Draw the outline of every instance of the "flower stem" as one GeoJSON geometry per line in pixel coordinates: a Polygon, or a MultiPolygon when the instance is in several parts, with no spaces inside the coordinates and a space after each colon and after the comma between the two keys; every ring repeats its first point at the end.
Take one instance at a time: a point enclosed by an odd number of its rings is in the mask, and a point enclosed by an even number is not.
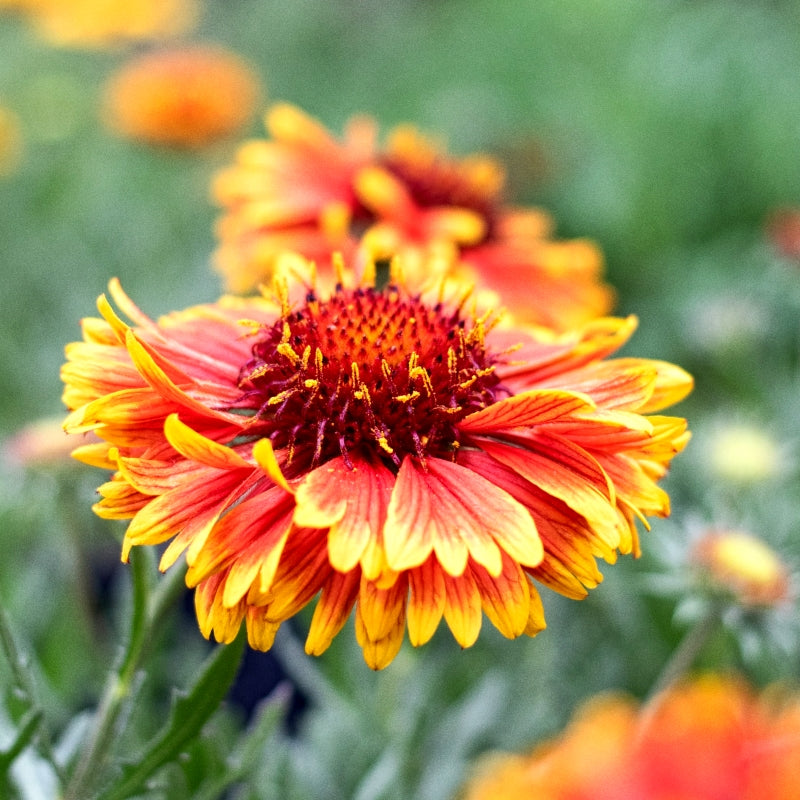
{"type": "Polygon", "coordinates": [[[685,635],[664,666],[661,672],[652,686],[648,695],[648,700],[670,687],[683,677],[691,668],[700,653],[720,625],[723,607],[720,603],[711,603],[705,614],[698,619],[685,635]]]}
{"type": "Polygon", "coordinates": [[[118,666],[110,672],[99,703],[87,744],[72,774],[62,800],[84,800],[92,796],[92,787],[101,775],[106,756],[121,732],[118,722],[133,691],[137,674],[150,651],[150,647],[166,612],[172,605],[184,586],[182,570],[173,570],[153,591],[151,584],[153,562],[152,553],[135,547],[131,556],[133,576],[133,612],[129,639],[118,666]]]}
{"type": "Polygon", "coordinates": [[[30,675],[30,670],[27,658],[19,649],[16,642],[4,607],[0,603],[0,644],[11,669],[12,677],[21,698],[27,707],[28,712],[38,720],[36,734],[39,752],[47,761],[58,776],[62,777],[61,768],[54,755],[49,731],[46,726],[43,710],[37,698],[34,685],[30,675]]]}

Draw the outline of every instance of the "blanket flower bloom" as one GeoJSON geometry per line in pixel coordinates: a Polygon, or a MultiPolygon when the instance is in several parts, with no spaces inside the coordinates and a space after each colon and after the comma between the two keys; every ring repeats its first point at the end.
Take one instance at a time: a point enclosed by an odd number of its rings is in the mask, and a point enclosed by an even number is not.
{"type": "Polygon", "coordinates": [[[258,93],[258,81],[252,69],[239,57],[223,48],[206,45],[193,45],[150,52],[127,63],[110,78],[105,87],[104,116],[108,125],[122,136],[152,144],[184,148],[201,148],[234,133],[246,124],[252,115],[258,93]]]}
{"type": "Polygon", "coordinates": [[[780,556],[761,539],[746,531],[723,529],[710,529],[696,542],[691,555],[691,563],[698,568],[711,587],[730,595],[733,599],[746,606],[774,606],[790,598],[790,572],[780,556]]]}
{"type": "Polygon", "coordinates": [[[369,666],[382,669],[397,654],[406,630],[413,646],[427,642],[443,618],[461,647],[477,640],[484,613],[505,636],[534,635],[546,625],[536,583],[578,600],[602,579],[594,558],[614,562],[617,553],[639,552],[635,519],[668,514],[669,498],[657,483],[688,439],[684,419],[652,414],[688,394],[692,378],[671,363],[632,358],[606,359],[632,335],[636,319],[602,318],[569,335],[501,326],[493,314],[473,315],[467,292],[452,298],[444,287],[430,296],[411,292],[394,268],[387,287],[377,288],[370,269],[356,283],[337,259],[338,286],[324,296],[292,267],[279,267],[273,297],[229,298],[151,321],[112,281],[110,295],[131,324],[124,322],[103,295],[98,302],[102,317],[83,320],[84,340],[68,345],[63,373],[68,433],[94,431],[103,441],[77,448],[76,458],[114,471],[94,509],[102,517],[131,520],[123,543],[123,560],[134,546],[168,542],[159,566],[166,570],[185,551],[201,631],[223,642],[232,640],[244,620],[252,647],[268,650],[280,624],[318,597],[306,644],[308,654],[323,653],[355,607],[356,635],[369,666]]]}
{"type": "Polygon", "coordinates": [[[214,261],[229,290],[243,294],[270,278],[277,255],[288,249],[326,265],[333,251],[342,251],[349,262],[402,255],[406,275],[424,275],[432,266],[431,253],[456,253],[458,277],[486,288],[491,304],[501,303],[520,320],[563,330],[610,312],[614,293],[601,280],[602,258],[597,246],[585,239],[558,241],[551,239],[552,219],[539,209],[508,206],[503,199],[505,176],[502,166],[492,158],[478,154],[458,159],[408,125],[398,126],[379,144],[374,119],[353,117],[340,141],[314,119],[289,104],[272,105],[264,118],[270,139],[249,141],[240,148],[235,164],[218,173],[211,192],[223,212],[216,229],[220,242],[214,261]]]}
{"type": "Polygon", "coordinates": [[[496,755],[484,761],[462,795],[464,800],[513,800],[520,798],[540,798],[548,800],[593,800],[601,794],[604,800],[689,800],[794,800],[800,780],[800,697],[776,690],[759,696],[741,680],[710,674],[674,687],[639,710],[631,700],[617,696],[594,697],[577,714],[559,738],[536,747],[529,755],[496,755]]]}
{"type": "Polygon", "coordinates": [[[54,45],[66,47],[91,47],[104,48],[144,41],[164,39],[184,34],[195,26],[199,15],[198,0],[69,0],[0,0],[0,7],[8,6],[28,13],[30,21],[41,38],[54,45]]]}

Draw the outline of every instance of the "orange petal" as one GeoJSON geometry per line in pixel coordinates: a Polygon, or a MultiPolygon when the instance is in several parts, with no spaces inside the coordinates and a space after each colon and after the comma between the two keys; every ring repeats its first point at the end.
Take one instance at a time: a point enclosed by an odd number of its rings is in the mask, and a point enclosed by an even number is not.
{"type": "Polygon", "coordinates": [[[370,668],[376,670],[383,669],[392,661],[399,651],[402,644],[405,628],[405,607],[401,606],[397,615],[392,621],[392,625],[385,636],[379,639],[373,639],[368,634],[361,615],[361,607],[359,603],[356,607],[355,624],[356,638],[363,651],[364,660],[370,668]]]}
{"type": "Polygon", "coordinates": [[[408,626],[409,640],[413,646],[423,645],[433,636],[441,620],[444,609],[446,593],[443,573],[435,559],[429,558],[419,567],[408,571],[408,578],[410,593],[408,599],[408,626]]]}
{"type": "Polygon", "coordinates": [[[209,474],[170,491],[154,499],[136,514],[126,532],[123,548],[123,560],[133,545],[161,543],[185,529],[199,531],[211,519],[219,515],[225,507],[225,499],[239,481],[236,473],[226,472],[222,473],[209,471],[209,474]]]}
{"type": "Polygon", "coordinates": [[[199,551],[193,555],[186,577],[186,582],[190,587],[203,580],[209,575],[229,566],[231,573],[226,583],[224,603],[228,607],[239,601],[249,590],[256,576],[260,576],[260,591],[267,591],[272,581],[291,526],[291,503],[285,500],[286,496],[277,487],[243,501],[231,509],[217,522],[199,551]]]}
{"type": "Polygon", "coordinates": [[[360,610],[360,617],[369,640],[378,641],[389,635],[396,623],[396,619],[401,615],[405,620],[405,609],[407,594],[407,588],[405,580],[399,580],[391,587],[387,589],[381,589],[372,582],[361,577],[358,605],[360,610]]]}
{"type": "Polygon", "coordinates": [[[591,411],[595,406],[591,398],[586,395],[567,391],[542,389],[525,392],[499,401],[464,418],[458,425],[459,430],[480,433],[520,427],[527,427],[543,424],[580,411],[591,411]]]}
{"type": "Polygon", "coordinates": [[[444,573],[446,596],[444,610],[444,617],[456,641],[464,648],[470,647],[477,640],[482,623],[481,602],[481,596],[472,574],[468,571],[456,578],[444,573]]]}
{"type": "Polygon", "coordinates": [[[173,448],[187,459],[221,470],[240,469],[252,469],[252,465],[244,459],[234,450],[230,447],[222,445],[201,435],[180,421],[177,414],[173,413],[168,416],[164,423],[164,433],[167,440],[173,448]]]}
{"type": "Polygon", "coordinates": [[[252,452],[253,457],[261,468],[273,481],[277,485],[281,487],[285,491],[293,494],[294,490],[289,484],[281,470],[271,441],[267,438],[262,438],[254,444],[252,452]]]}
{"type": "Polygon", "coordinates": [[[534,636],[546,628],[546,624],[544,610],[539,593],[533,585],[529,584],[529,592],[530,596],[528,621],[524,633],[528,636],[534,636]]]}
{"type": "Polygon", "coordinates": [[[372,464],[363,460],[356,460],[351,468],[339,457],[312,471],[297,488],[294,523],[301,527],[328,527],[328,551],[331,565],[340,572],[349,572],[357,565],[370,541],[379,541],[395,478],[387,468],[378,463],[372,464]]]}
{"type": "Polygon", "coordinates": [[[336,571],[325,584],[314,611],[305,646],[306,653],[310,655],[321,655],[329,646],[333,639],[345,623],[359,594],[360,573],[357,569],[343,574],[336,571]]]}
{"type": "Polygon", "coordinates": [[[498,630],[507,638],[515,638],[523,633],[528,623],[530,599],[529,589],[530,585],[527,578],[519,565],[507,556],[504,559],[503,570],[499,576],[493,578],[480,567],[474,567],[472,571],[480,594],[483,611],[498,630]]]}
{"type": "Polygon", "coordinates": [[[255,650],[266,652],[272,647],[276,635],[281,623],[269,619],[266,614],[263,608],[256,606],[248,606],[245,620],[246,624],[249,646],[255,650]]]}
{"type": "Polygon", "coordinates": [[[547,493],[561,500],[600,529],[614,532],[619,524],[613,499],[609,495],[609,479],[595,459],[586,451],[562,437],[538,433],[524,440],[525,448],[481,438],[479,445],[494,458],[514,470],[547,493]]]}
{"type": "Polygon", "coordinates": [[[503,490],[469,469],[440,459],[430,458],[424,467],[412,458],[406,458],[401,466],[389,506],[384,531],[385,547],[389,566],[397,571],[420,566],[433,551],[443,569],[452,576],[463,574],[469,555],[494,575],[499,574],[502,566],[500,550],[494,539],[502,539],[506,530],[516,530],[537,549],[541,547],[533,520],[527,510],[503,490]]]}

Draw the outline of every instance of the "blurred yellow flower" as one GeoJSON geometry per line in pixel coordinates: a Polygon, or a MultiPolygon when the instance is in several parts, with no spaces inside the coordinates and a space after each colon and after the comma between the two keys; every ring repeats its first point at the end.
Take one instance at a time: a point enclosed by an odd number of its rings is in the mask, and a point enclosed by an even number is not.
{"type": "Polygon", "coordinates": [[[28,12],[38,34],[50,43],[60,46],[91,47],[104,47],[145,40],[167,38],[185,33],[195,25],[199,15],[198,0],[12,0],[12,5],[28,12]]]}
{"type": "Polygon", "coordinates": [[[203,147],[233,133],[245,125],[252,115],[259,92],[258,81],[253,70],[237,55],[216,46],[194,45],[174,49],[152,52],[130,61],[111,77],[105,88],[104,116],[108,125],[120,135],[148,143],[187,148],[203,147]]]}
{"type": "Polygon", "coordinates": [[[460,796],[464,800],[707,800],[797,800],[800,790],[800,695],[758,694],[741,681],[719,676],[706,676],[668,690],[640,709],[630,700],[616,695],[594,698],[581,708],[561,736],[534,749],[529,755],[496,755],[484,759],[460,796]]]}
{"type": "Polygon", "coordinates": [[[789,593],[789,572],[779,557],[765,542],[746,532],[735,530],[711,530],[696,543],[693,553],[693,562],[702,568],[716,586],[734,595],[737,600],[746,605],[771,605],[787,598],[789,593]]]}

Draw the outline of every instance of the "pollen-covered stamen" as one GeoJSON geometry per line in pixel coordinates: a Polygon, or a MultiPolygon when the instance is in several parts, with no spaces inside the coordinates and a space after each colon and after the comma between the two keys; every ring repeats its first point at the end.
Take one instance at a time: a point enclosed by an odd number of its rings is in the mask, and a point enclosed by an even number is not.
{"type": "Polygon", "coordinates": [[[462,315],[462,303],[451,308],[442,302],[430,305],[394,285],[383,290],[338,288],[332,298],[321,302],[312,292],[298,311],[285,306],[281,319],[264,328],[252,352],[252,358],[241,370],[239,383],[244,395],[236,406],[253,410],[252,433],[270,437],[277,448],[286,448],[289,469],[302,471],[341,454],[349,465],[354,454],[371,455],[397,469],[405,456],[452,458],[459,445],[457,423],[464,416],[494,402],[500,389],[495,370],[500,355],[486,350],[485,337],[489,315],[468,322],[462,315]]]}

